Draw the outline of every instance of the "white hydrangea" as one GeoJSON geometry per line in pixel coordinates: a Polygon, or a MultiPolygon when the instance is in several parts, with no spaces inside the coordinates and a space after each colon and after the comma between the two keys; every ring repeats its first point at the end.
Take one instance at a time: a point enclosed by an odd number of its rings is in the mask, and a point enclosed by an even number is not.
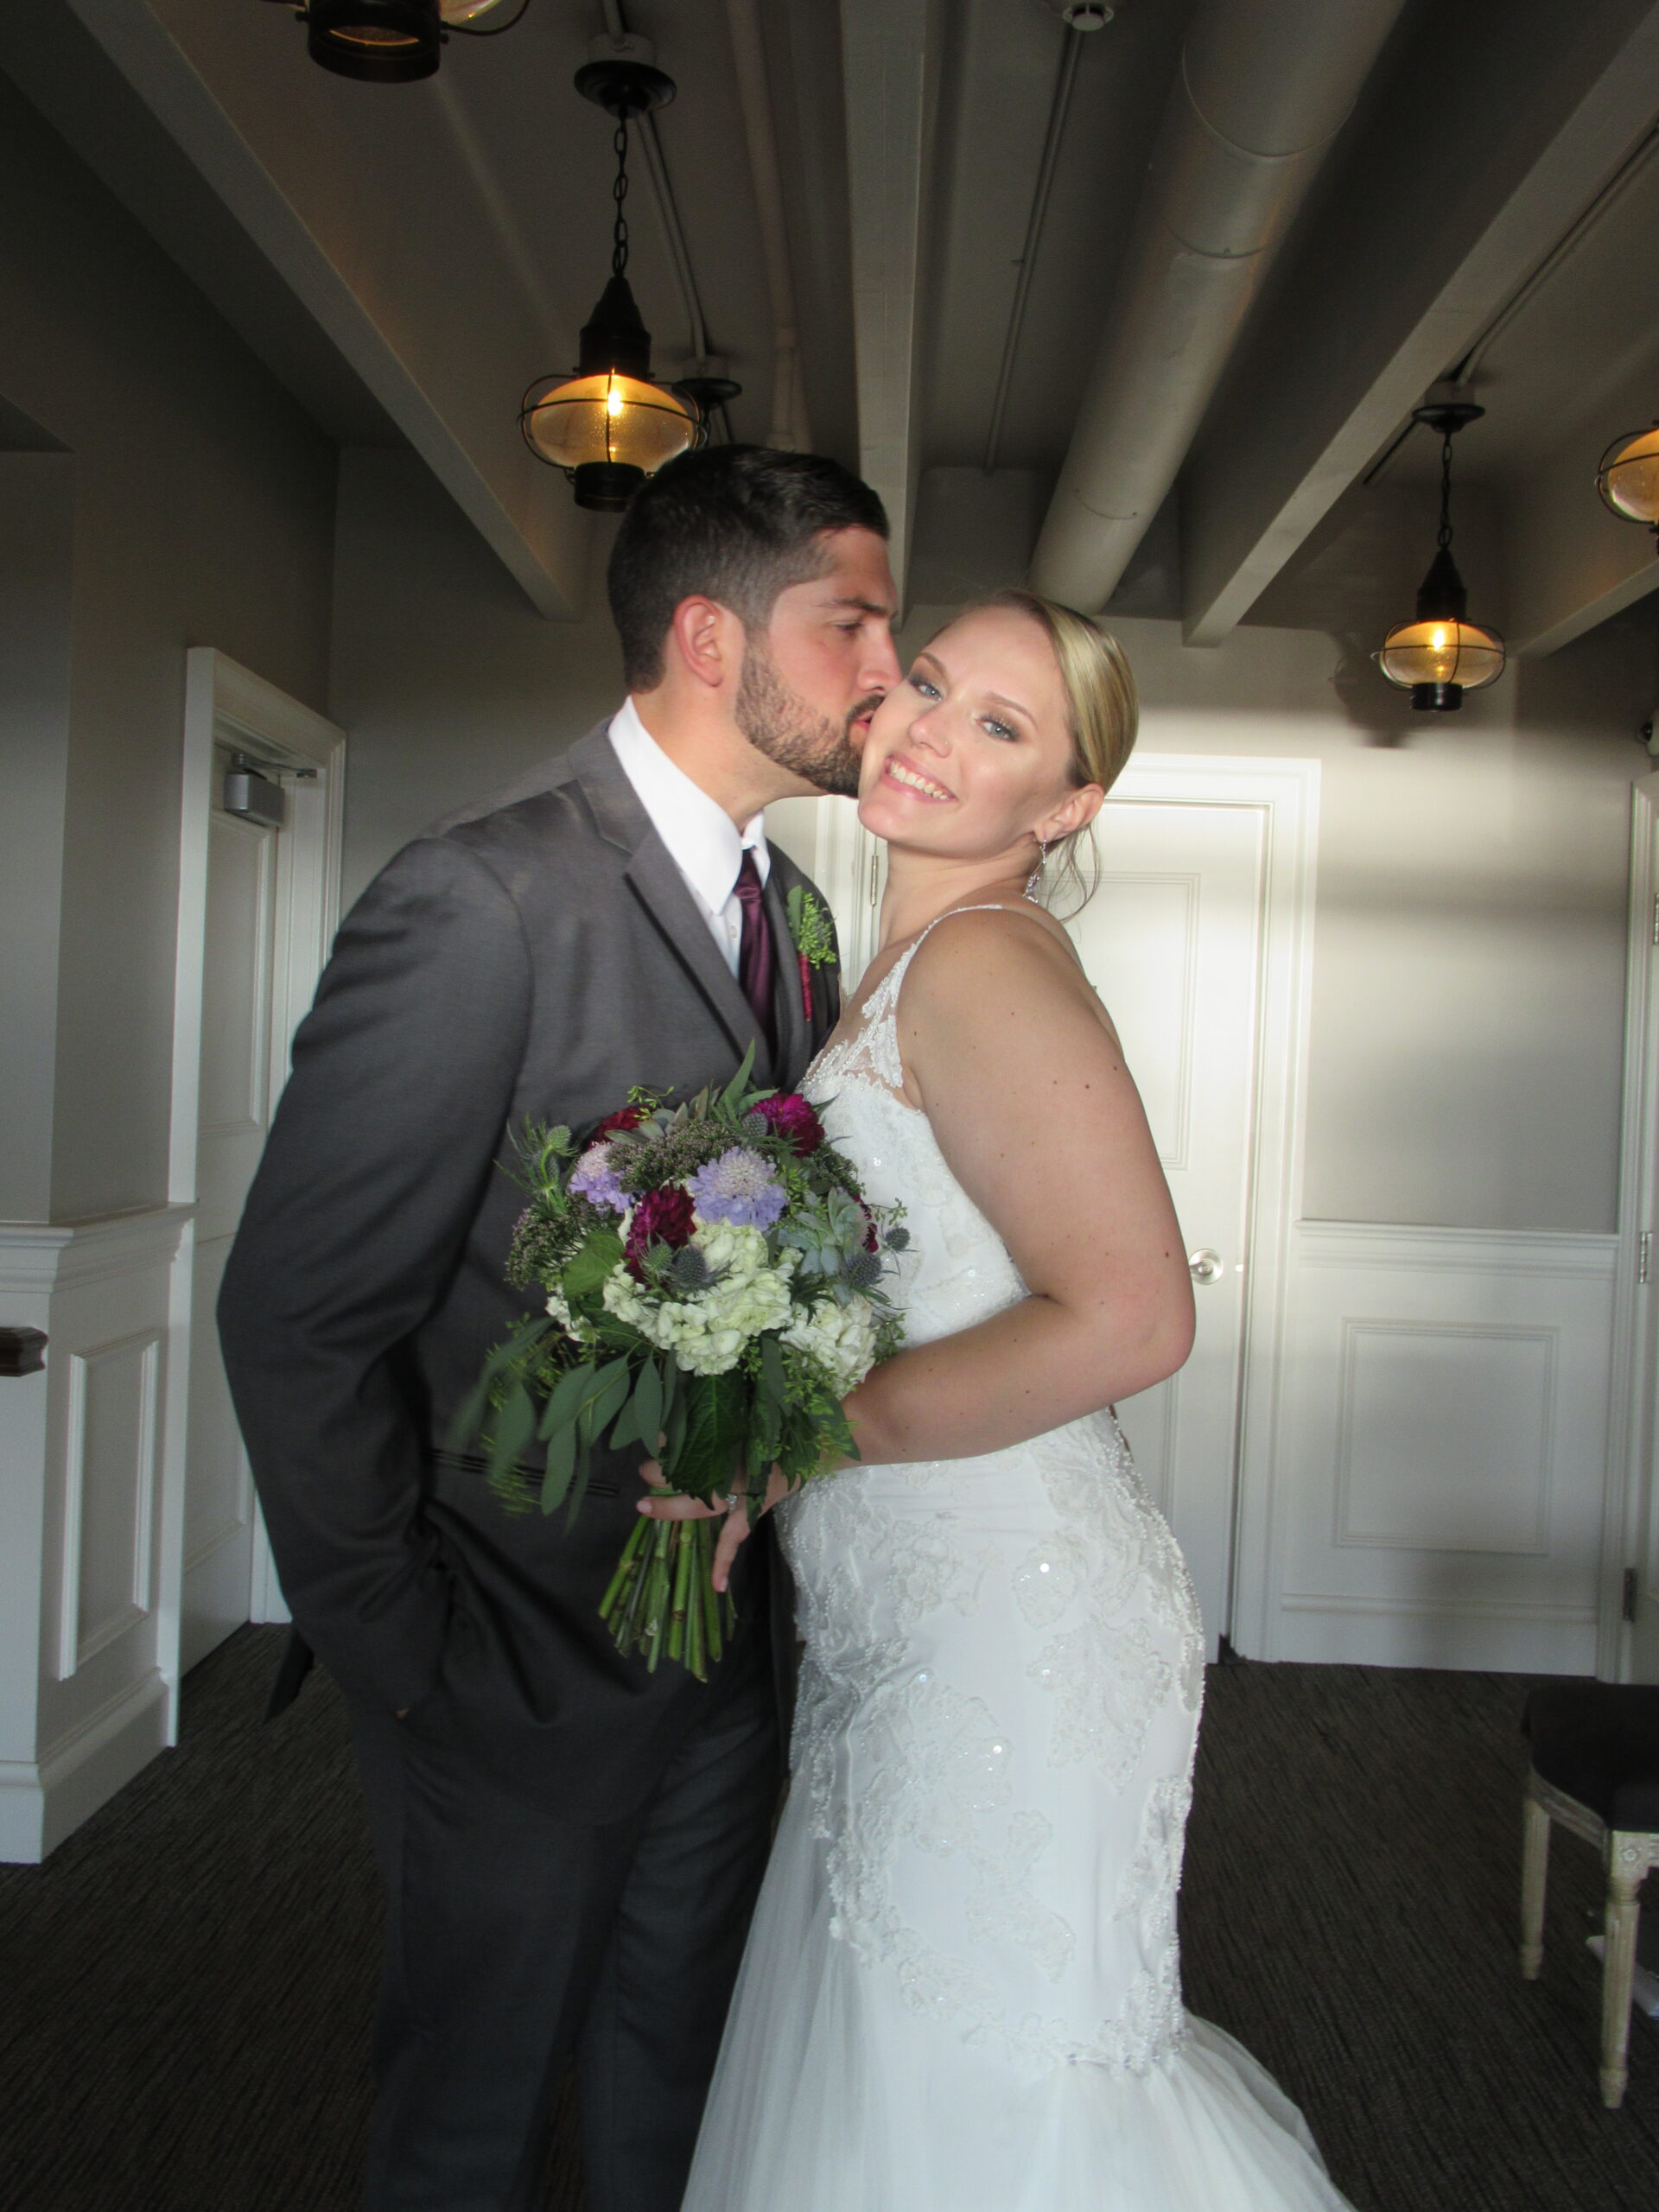
{"type": "Polygon", "coordinates": [[[769,1263],[765,1235],[753,1227],[712,1223],[697,1226],[690,1240],[721,1277],[709,1288],[683,1300],[664,1300],[638,1283],[621,1262],[605,1280],[601,1296],[607,1311],[634,1327],[658,1349],[673,1351],[683,1369],[701,1375],[721,1374],[735,1365],[748,1341],[765,1331],[781,1327],[791,1311],[791,1282],[796,1255],[785,1251],[775,1264],[769,1263]]]}
{"type": "Polygon", "coordinates": [[[575,1334],[574,1317],[569,1304],[560,1291],[555,1289],[549,1296],[547,1301],[547,1312],[568,1337],[575,1334]]]}
{"type": "Polygon", "coordinates": [[[875,1359],[876,1330],[874,1308],[867,1299],[855,1294],[844,1306],[831,1299],[802,1313],[782,1332],[782,1341],[813,1357],[831,1378],[839,1395],[844,1395],[865,1378],[875,1359]]]}

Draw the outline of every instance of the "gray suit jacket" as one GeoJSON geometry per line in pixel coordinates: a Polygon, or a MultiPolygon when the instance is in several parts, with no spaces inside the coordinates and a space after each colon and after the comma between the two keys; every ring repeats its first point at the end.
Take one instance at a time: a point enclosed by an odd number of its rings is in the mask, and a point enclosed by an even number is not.
{"type": "MultiPolygon", "coordinates": [[[[783,906],[800,872],[776,849],[766,899],[776,939],[775,1062],[674,864],[626,780],[601,725],[499,804],[450,819],[400,851],[348,916],[294,1051],[294,1065],[226,1274],[219,1310],[226,1364],[286,1596],[302,1634],[351,1694],[387,1709],[442,1704],[518,1770],[531,1764],[554,1793],[577,1790],[586,1818],[619,1817],[643,1797],[694,1700],[766,1662],[754,1625],[705,1691],[677,1666],[653,1675],[615,1651],[595,1608],[635,1513],[638,1453],[599,1456],[578,1524],[505,1514],[474,1464],[448,1459],[441,1441],[485,1356],[531,1303],[505,1283],[503,1265],[522,1196],[501,1165],[527,1118],[589,1126],[641,1082],[688,1091],[728,1077],[753,1040],[758,1081],[791,1086],[839,1014],[836,971],[816,970],[809,1022],[783,906]]],[[[767,1548],[751,1543],[744,1612],[765,1614],[767,1548]]]]}

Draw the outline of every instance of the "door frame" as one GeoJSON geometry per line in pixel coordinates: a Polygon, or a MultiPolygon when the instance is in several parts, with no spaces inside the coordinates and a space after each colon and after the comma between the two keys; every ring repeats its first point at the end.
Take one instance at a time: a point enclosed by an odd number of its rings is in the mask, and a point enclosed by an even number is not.
{"type": "Polygon", "coordinates": [[[1632,785],[1624,1039],[1609,1434],[1597,1657],[1598,1677],[1613,1681],[1634,1679],[1636,1640],[1624,1617],[1624,1576],[1627,1567],[1647,1575],[1646,1604],[1659,1604],[1659,1532],[1655,1529],[1655,1414],[1659,1348],[1649,1290],[1659,1278],[1659,1240],[1653,1234],[1659,1209],[1659,875],[1655,864],[1656,830],[1659,829],[1659,794],[1640,784],[1632,785]],[[1648,1282],[1643,1282],[1643,1236],[1649,1238],[1648,1282]]]}
{"type": "MultiPolygon", "coordinates": [[[[1228,1637],[1243,1656],[1269,1653],[1282,1554],[1275,1477],[1292,1233],[1302,1208],[1320,773],[1317,760],[1141,751],[1130,759],[1107,804],[1166,803],[1249,808],[1264,815],[1254,1125],[1249,1136],[1246,1205],[1247,1270],[1243,1322],[1228,1637]]],[[[813,874],[839,918],[849,988],[874,950],[882,874],[879,843],[857,823],[852,805],[817,804],[813,874]]]]}
{"type": "MultiPolygon", "coordinates": [[[[289,772],[289,817],[278,842],[271,1005],[273,1045],[283,1046],[310,1001],[338,925],[342,863],[346,733],[214,647],[188,651],[181,770],[168,1189],[169,1203],[189,1210],[172,1268],[170,1286],[168,1448],[162,1479],[160,1630],[162,1669],[170,1688],[169,1741],[176,1740],[194,1277],[206,906],[216,739],[229,732],[250,758],[289,772]]],[[[256,1510],[249,1618],[286,1618],[261,1518],[256,1510]]],[[[287,1077],[287,1050],[272,1049],[269,1064],[272,1102],[287,1077]]]]}

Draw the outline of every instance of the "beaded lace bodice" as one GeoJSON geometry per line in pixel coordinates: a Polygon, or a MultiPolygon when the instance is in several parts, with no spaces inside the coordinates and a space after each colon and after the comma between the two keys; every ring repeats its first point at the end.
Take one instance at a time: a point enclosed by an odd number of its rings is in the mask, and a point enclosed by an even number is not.
{"type": "Polygon", "coordinates": [[[827,1046],[808,1071],[802,1087],[819,1107],[829,1135],[857,1160],[867,1195],[879,1204],[904,1205],[913,1243],[893,1290],[906,1311],[907,1343],[922,1343],[971,1325],[1026,1295],[1026,1286],[993,1227],[950,1172],[926,1116],[901,1096],[904,1075],[897,1029],[898,1002],[910,965],[938,921],[922,931],[869,996],[859,1026],[848,1038],[827,1046]]]}
{"type": "MultiPolygon", "coordinates": [[[[1144,1495],[1115,1420],[1103,1413],[979,1459],[857,1468],[801,1491],[779,1513],[806,1649],[792,1761],[798,1809],[823,1855],[836,1936],[870,1973],[895,1977],[906,2005],[972,2039],[994,2041],[1024,2065],[1084,2060],[1141,2071],[1177,2048],[1183,2031],[1174,1908],[1202,1678],[1203,1640],[1190,1582],[1168,1527],[1144,1495]]],[[[901,989],[925,931],[870,996],[856,1031],[823,1052],[802,1085],[876,1202],[903,1204],[912,1241],[894,1288],[912,1345],[974,1325],[1028,1294],[1001,1238],[950,1172],[925,1115],[905,1101],[896,1019],[901,989]]]]}

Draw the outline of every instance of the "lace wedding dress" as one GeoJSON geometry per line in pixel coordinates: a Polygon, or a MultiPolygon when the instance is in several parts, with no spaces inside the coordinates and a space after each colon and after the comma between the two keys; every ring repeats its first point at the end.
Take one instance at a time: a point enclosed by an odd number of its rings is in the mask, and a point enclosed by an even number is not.
{"type": "MultiPolygon", "coordinates": [[[[683,2212],[1340,2212],[1300,2114],[1239,2044],[1182,2009],[1175,1908],[1203,1682],[1204,1643],[1193,1592],[1175,1540],[1141,1490],[1116,1421],[1101,1413],[1015,1447],[971,1459],[855,1469],[809,1487],[779,1509],[805,1643],[790,1793],[728,2024],[683,2212]]],[[[859,1033],[820,1056],[804,1084],[874,1201],[903,1203],[912,1241],[900,1290],[911,1344],[962,1330],[1020,1299],[1025,1288],[999,1237],[950,1173],[925,1116],[904,1103],[894,1014],[913,946],[873,995],[859,1033]]]]}

